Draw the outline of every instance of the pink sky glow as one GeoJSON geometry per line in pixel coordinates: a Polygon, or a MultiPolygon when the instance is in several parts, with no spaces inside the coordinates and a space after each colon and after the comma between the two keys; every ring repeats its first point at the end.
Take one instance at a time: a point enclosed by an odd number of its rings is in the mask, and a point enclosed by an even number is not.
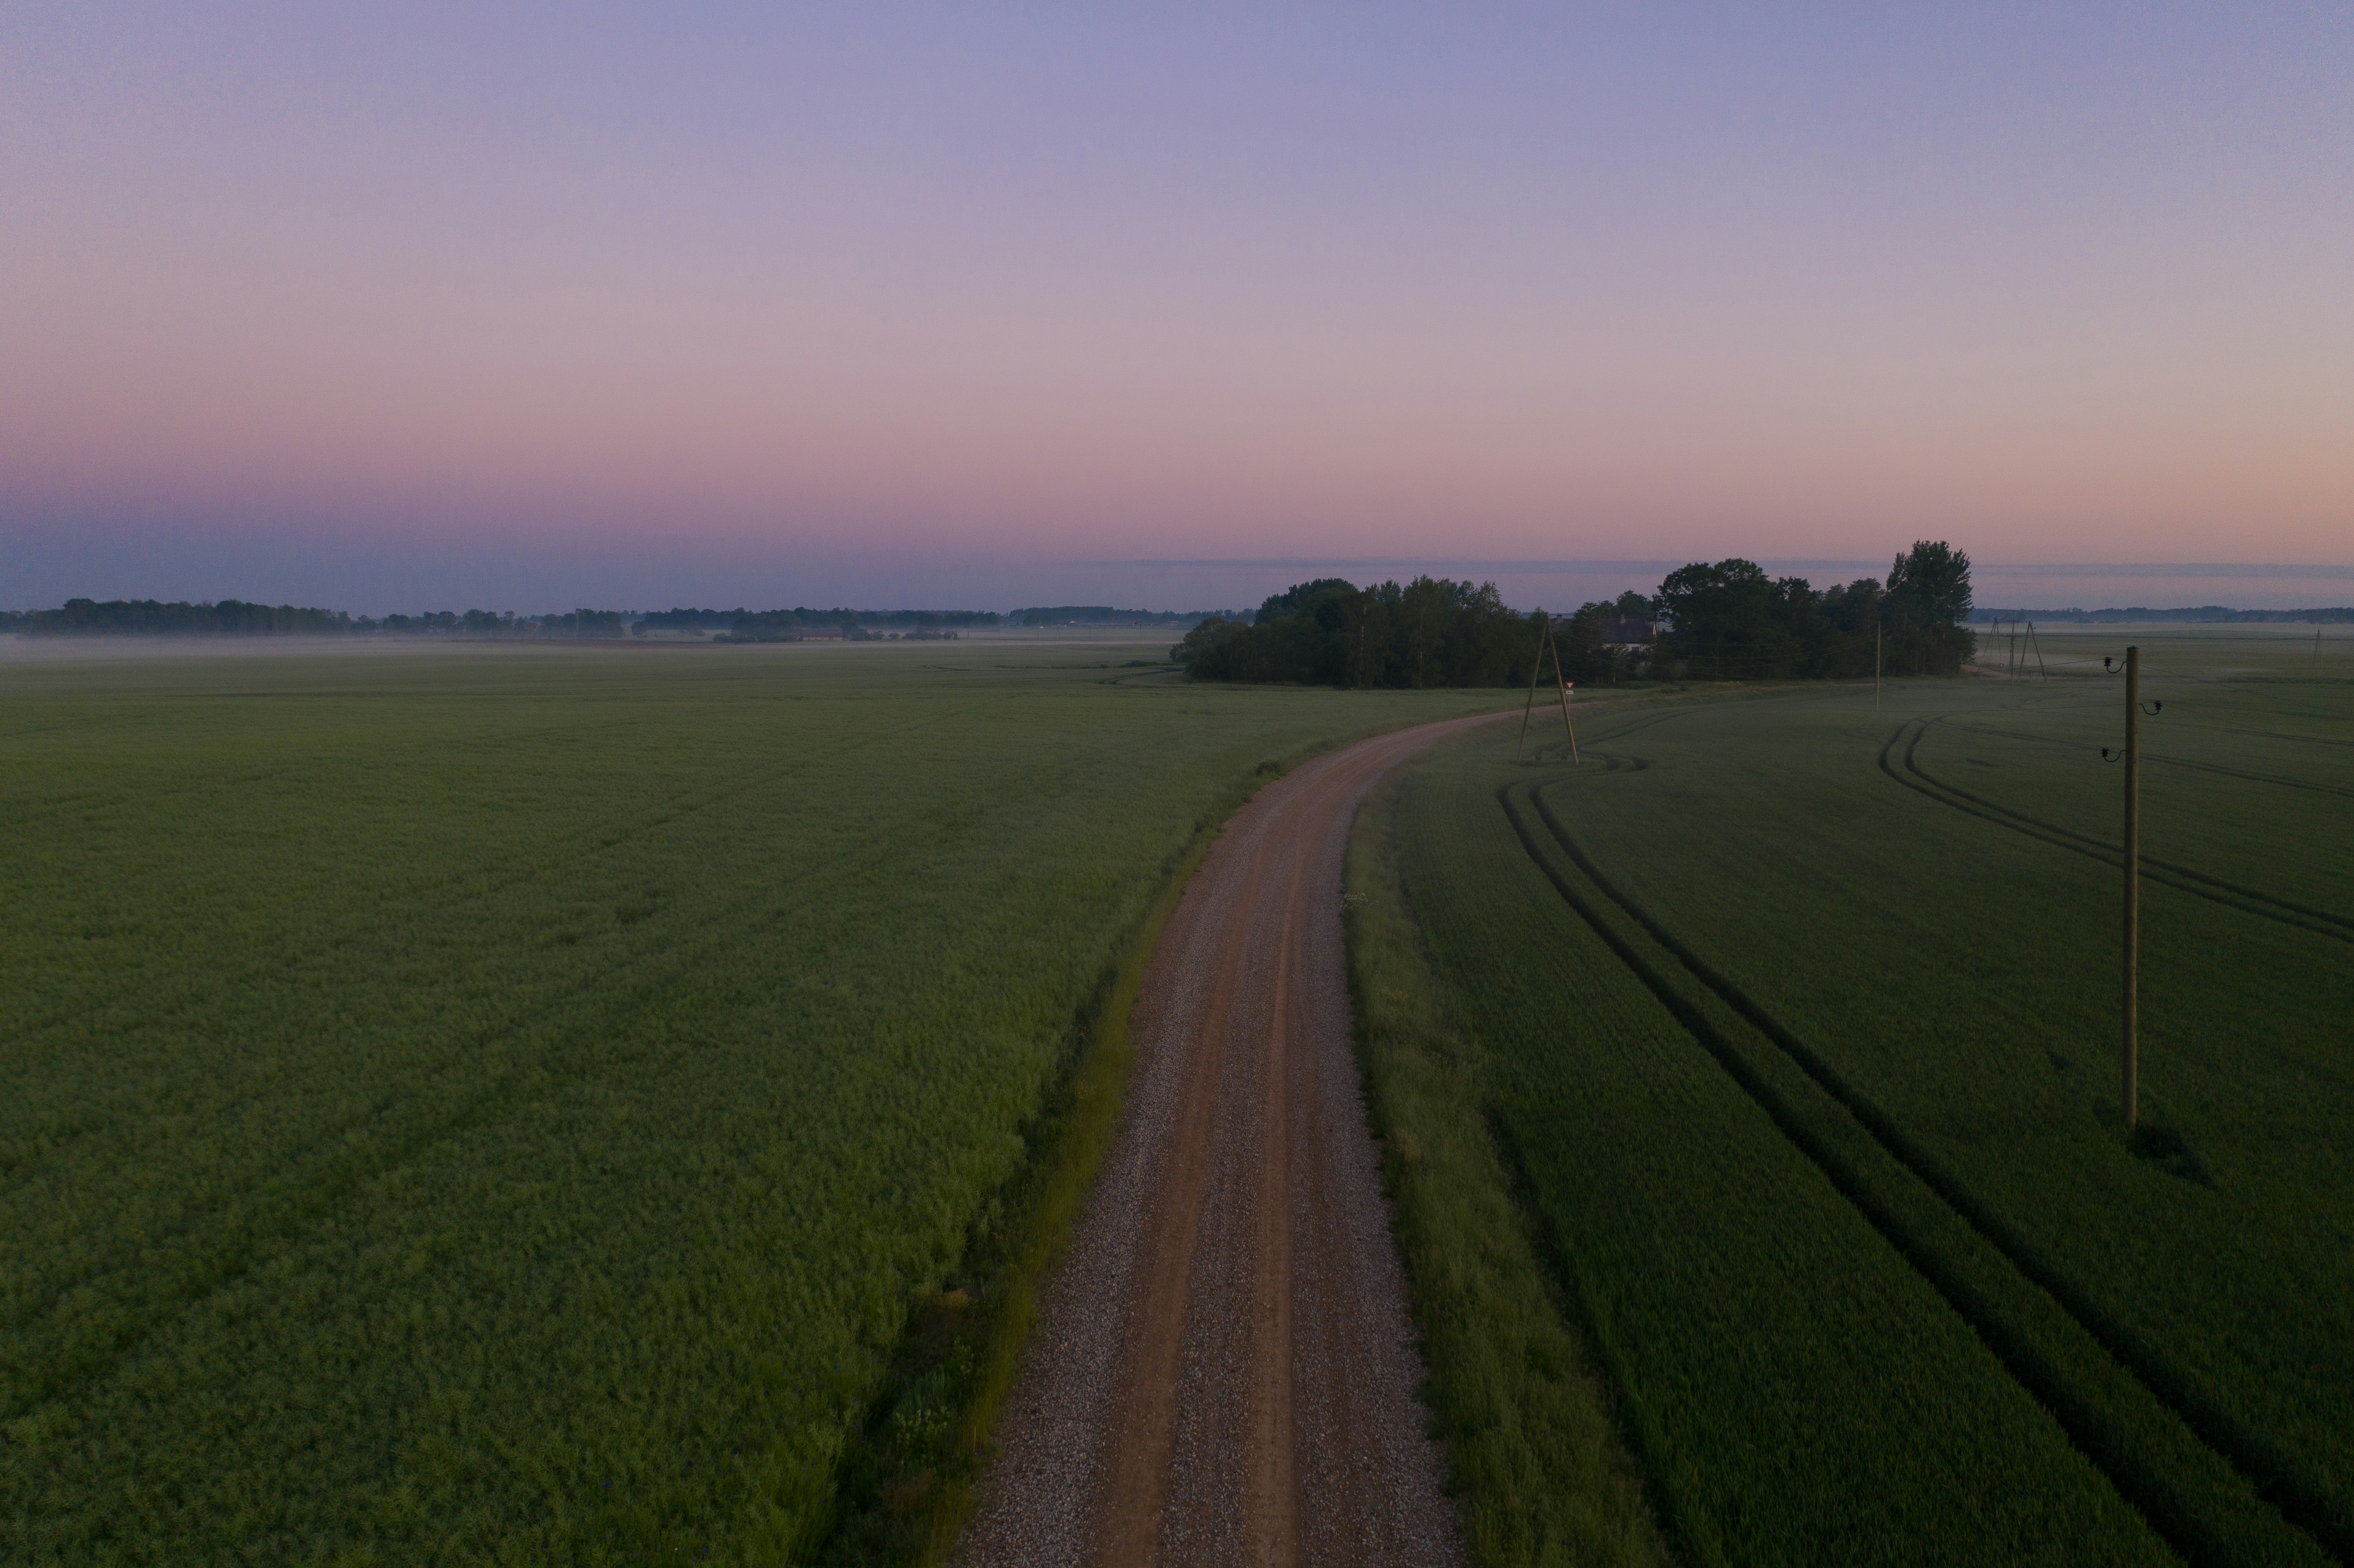
{"type": "Polygon", "coordinates": [[[685,28],[615,12],[478,21],[470,14],[34,7],[0,47],[0,603],[95,592],[369,592],[364,558],[559,549],[608,559],[607,596],[650,603],[684,595],[664,557],[756,565],[778,598],[822,597],[821,561],[907,556],[1030,563],[1042,599],[1065,562],[1236,557],[1881,557],[1922,535],[2002,561],[2354,563],[2354,26],[2343,11],[2182,7],[1776,27],[1702,9],[1613,20],[1288,10],[1142,25],[893,9],[820,26],[719,11],[685,28]],[[274,540],[312,564],[283,587],[159,580],[230,536],[249,574],[274,540]]]}

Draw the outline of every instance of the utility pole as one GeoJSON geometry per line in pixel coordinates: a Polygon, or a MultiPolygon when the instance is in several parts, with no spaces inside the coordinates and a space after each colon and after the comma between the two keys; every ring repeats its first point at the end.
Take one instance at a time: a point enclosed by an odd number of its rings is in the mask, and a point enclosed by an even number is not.
{"type": "Polygon", "coordinates": [[[2139,666],[2137,646],[2128,646],[2126,655],[2126,699],[2123,921],[2122,1008],[2122,1097],[2125,1124],[2130,1133],[2137,1124],[2137,941],[2139,666]]]}
{"type": "Polygon", "coordinates": [[[1875,714],[1881,712],[1882,656],[1882,628],[1875,614],[1875,714]]]}

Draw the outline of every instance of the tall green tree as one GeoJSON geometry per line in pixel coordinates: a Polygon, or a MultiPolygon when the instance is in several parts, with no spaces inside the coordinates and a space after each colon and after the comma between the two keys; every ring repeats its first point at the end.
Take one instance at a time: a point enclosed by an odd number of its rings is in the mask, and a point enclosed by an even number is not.
{"type": "Polygon", "coordinates": [[[1973,601],[1968,555],[1942,541],[1916,541],[1909,552],[1893,559],[1886,593],[1887,627],[1902,673],[1955,675],[1975,651],[1976,636],[1965,624],[1973,601]]]}

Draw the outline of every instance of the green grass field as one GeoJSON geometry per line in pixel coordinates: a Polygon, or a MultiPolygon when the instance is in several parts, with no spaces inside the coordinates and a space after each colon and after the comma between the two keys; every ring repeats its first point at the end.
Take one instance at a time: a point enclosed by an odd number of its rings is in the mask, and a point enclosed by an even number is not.
{"type": "MultiPolygon", "coordinates": [[[[2122,683],[2087,672],[2126,640],[2111,630],[2045,641],[2062,678],[1935,682],[1808,689],[1588,711],[1575,769],[1557,734],[1527,762],[1495,734],[1434,756],[1370,822],[1356,887],[1377,913],[1384,856],[1427,946],[1359,958],[1358,989],[1432,998],[1421,1032],[1366,1006],[1366,1054],[1445,1415],[1492,1435],[1535,1418],[1481,1358],[1543,1332],[1533,1280],[1593,1373],[1585,1403],[1613,1418],[1670,1543],[1688,1562],[2330,1561],[2354,1552],[2354,683],[2340,644],[2317,670],[2308,641],[2143,632],[2146,697],[2166,706],[2145,723],[2141,1141],[2128,1142],[2116,1104],[2119,769],[2098,758],[2122,733],[2122,683]],[[1488,1137],[1443,1181],[1398,1156],[1398,1137],[1484,1121],[1488,1137]],[[1516,1195],[1522,1235],[1419,1220],[1480,1184],[1516,1195]],[[1480,1245],[1514,1289],[1461,1287],[1480,1245]]],[[[1458,1440],[1458,1480],[1495,1514],[1491,1561],[1629,1561],[1625,1529],[1569,1518],[1567,1500],[1617,1484],[1593,1455],[1503,1488],[1458,1440]]]]}
{"type": "Polygon", "coordinates": [[[0,1558],[11,1563],[285,1563],[769,1561],[814,1547],[870,1430],[915,1458],[949,1425],[921,1388],[878,1407],[914,1309],[960,1277],[1115,965],[1196,836],[1287,761],[1341,737],[1494,704],[1496,694],[1199,689],[1119,651],[939,644],[888,649],[555,649],[0,665],[0,808],[7,895],[0,1111],[0,1558]]]}

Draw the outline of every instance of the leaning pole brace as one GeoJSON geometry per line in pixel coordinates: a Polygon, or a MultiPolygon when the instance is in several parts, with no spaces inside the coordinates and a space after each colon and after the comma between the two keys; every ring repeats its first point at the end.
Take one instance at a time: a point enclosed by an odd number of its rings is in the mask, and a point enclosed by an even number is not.
{"type": "Polygon", "coordinates": [[[1574,690],[1574,683],[1566,680],[1558,653],[1557,641],[1552,639],[1549,631],[1548,641],[1551,645],[1565,729],[1571,748],[1574,767],[1582,766],[1570,714],[1570,699],[1574,690]]]}
{"type": "Polygon", "coordinates": [[[1541,623],[1540,640],[1532,661],[1532,676],[1522,722],[1516,743],[1516,761],[1522,756],[1533,704],[1533,695],[1542,668],[1544,652],[1549,636],[1550,619],[1541,608],[1535,612],[1541,623]]]}

